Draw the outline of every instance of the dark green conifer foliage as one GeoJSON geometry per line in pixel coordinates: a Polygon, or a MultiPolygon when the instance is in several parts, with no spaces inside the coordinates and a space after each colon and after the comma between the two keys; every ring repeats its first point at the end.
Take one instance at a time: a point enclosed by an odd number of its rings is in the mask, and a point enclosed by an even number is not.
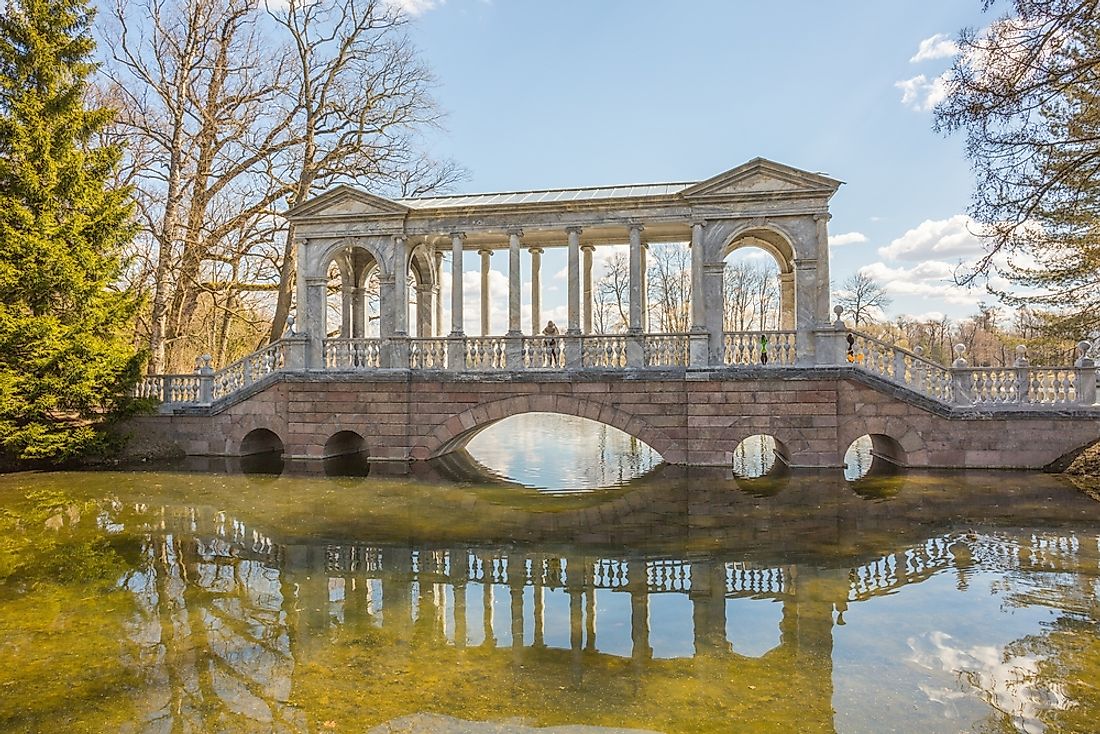
{"type": "Polygon", "coordinates": [[[85,107],[88,79],[95,69],[90,29],[93,13],[86,0],[8,0],[0,15],[0,453],[10,459],[60,461],[100,448],[106,422],[126,408],[129,388],[137,377],[140,361],[127,336],[136,305],[134,296],[114,288],[122,265],[122,251],[133,235],[131,193],[112,182],[121,151],[115,146],[97,144],[98,137],[112,119],[110,109],[85,107]]]}

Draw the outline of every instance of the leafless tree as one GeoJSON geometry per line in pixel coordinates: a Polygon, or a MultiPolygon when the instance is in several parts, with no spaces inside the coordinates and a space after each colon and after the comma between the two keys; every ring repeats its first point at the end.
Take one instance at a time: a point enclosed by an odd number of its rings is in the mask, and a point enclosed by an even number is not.
{"type": "Polygon", "coordinates": [[[690,251],[684,243],[650,246],[647,282],[650,331],[671,332],[687,332],[690,327],[691,282],[690,261],[690,251]]]}
{"type": "Polygon", "coordinates": [[[892,303],[892,299],[888,296],[884,288],[874,279],[862,272],[857,272],[845,280],[842,289],[836,293],[837,303],[850,315],[855,325],[879,320],[887,307],[892,303]]]}
{"type": "Polygon", "coordinates": [[[629,262],[625,253],[615,253],[605,263],[603,271],[595,285],[594,293],[593,328],[599,333],[613,333],[625,331],[629,324],[629,262]]]}
{"type": "Polygon", "coordinates": [[[757,262],[750,260],[737,260],[727,264],[723,275],[724,303],[724,328],[729,331],[743,331],[778,328],[779,318],[780,298],[777,267],[769,262],[757,262]]]}

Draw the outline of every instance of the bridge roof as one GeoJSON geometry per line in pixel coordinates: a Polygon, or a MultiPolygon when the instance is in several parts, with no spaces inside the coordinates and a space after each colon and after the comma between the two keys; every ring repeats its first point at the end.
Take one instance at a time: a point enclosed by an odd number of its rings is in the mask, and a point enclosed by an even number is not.
{"type": "Polygon", "coordinates": [[[396,199],[399,203],[414,209],[502,205],[515,205],[572,201],[661,196],[678,193],[692,186],[696,182],[675,182],[671,183],[631,184],[520,191],[431,196],[396,199]]]}
{"type": "Polygon", "coordinates": [[[710,201],[812,197],[830,198],[842,182],[822,174],[803,170],[761,158],[756,158],[703,181],[687,182],[641,183],[414,197],[388,199],[349,185],[341,185],[291,208],[286,214],[292,220],[330,216],[402,216],[410,214],[433,216],[455,216],[472,210],[514,213],[550,209],[571,210],[579,208],[601,207],[620,202],[625,206],[681,206],[710,201]]]}

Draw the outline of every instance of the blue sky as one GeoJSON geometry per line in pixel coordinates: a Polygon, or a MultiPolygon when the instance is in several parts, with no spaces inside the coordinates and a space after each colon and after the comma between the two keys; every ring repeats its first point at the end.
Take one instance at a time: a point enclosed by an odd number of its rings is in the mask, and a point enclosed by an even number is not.
{"type": "MultiPolygon", "coordinates": [[[[951,65],[949,41],[962,27],[987,25],[977,0],[725,2],[524,2],[517,0],[397,0],[415,15],[410,34],[437,77],[436,98],[447,115],[444,129],[430,136],[433,153],[455,159],[470,171],[458,190],[469,192],[653,181],[701,180],[759,155],[808,170],[825,172],[847,183],[832,201],[833,284],[862,267],[889,287],[894,313],[968,315],[978,300],[991,300],[983,290],[964,292],[949,284],[952,268],[980,248],[965,215],[973,182],[960,136],[946,138],[931,131],[930,103],[936,98],[936,78],[951,65]]],[[[565,293],[544,276],[546,311],[559,311],[565,293]]],[[[494,286],[503,285],[507,258],[494,257],[494,286]]],[[[551,261],[543,273],[558,271],[551,261]]]]}

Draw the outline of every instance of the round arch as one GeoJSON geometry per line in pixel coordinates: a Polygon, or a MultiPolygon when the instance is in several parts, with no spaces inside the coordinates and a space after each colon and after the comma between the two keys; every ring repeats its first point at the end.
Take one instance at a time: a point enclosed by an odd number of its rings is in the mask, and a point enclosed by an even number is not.
{"type": "Polygon", "coordinates": [[[846,452],[853,442],[865,435],[871,437],[875,450],[901,466],[920,466],[926,463],[927,453],[923,438],[918,432],[907,423],[899,419],[884,417],[869,417],[864,419],[850,420],[838,426],[838,465],[843,465],[846,452]]]}
{"type": "Polygon", "coordinates": [[[367,238],[355,237],[344,237],[335,241],[320,251],[314,262],[315,267],[313,273],[307,273],[307,278],[311,275],[317,277],[327,277],[330,264],[345,250],[362,250],[369,256],[378,272],[380,277],[384,277],[389,273],[384,266],[386,262],[377,248],[376,244],[367,238]]]}
{"type": "Polygon", "coordinates": [[[720,254],[723,259],[736,250],[745,247],[756,247],[769,253],[775,259],[781,273],[785,274],[794,273],[795,252],[791,235],[779,226],[769,223],[767,224],[747,224],[733,231],[726,239],[720,254]]]}
{"type": "Polygon", "coordinates": [[[639,418],[611,406],[569,396],[530,395],[505,398],[473,407],[448,419],[418,441],[409,451],[412,459],[434,458],[461,448],[483,430],[505,418],[526,413],[541,412],[555,413],[593,420],[620,430],[644,442],[660,455],[669,464],[685,463],[686,451],[662,431],[639,418]]]}

